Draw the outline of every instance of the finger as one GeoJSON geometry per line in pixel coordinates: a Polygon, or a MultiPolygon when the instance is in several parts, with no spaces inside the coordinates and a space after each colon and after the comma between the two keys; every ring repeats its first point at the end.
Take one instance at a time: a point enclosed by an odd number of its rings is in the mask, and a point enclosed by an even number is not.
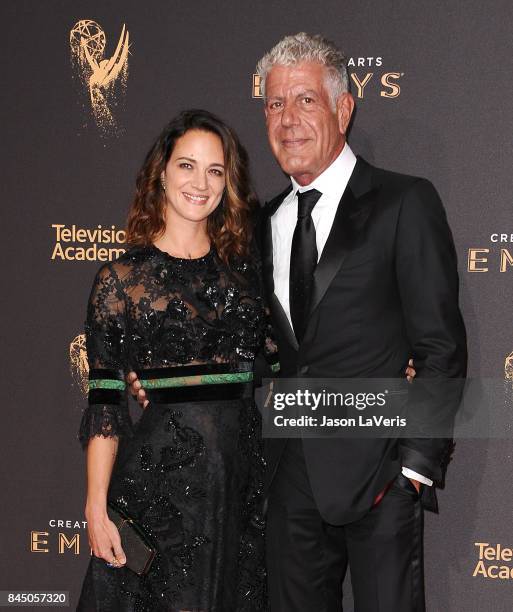
{"type": "Polygon", "coordinates": [[[409,367],[410,366],[413,366],[414,364],[413,360],[411,357],[408,362],[409,367]]]}
{"type": "Polygon", "coordinates": [[[115,560],[113,552],[112,547],[103,547],[99,549],[98,554],[97,556],[109,563],[115,562],[115,560]]]}
{"type": "Polygon", "coordinates": [[[409,367],[407,368],[406,369],[406,374],[412,377],[414,377],[416,375],[416,371],[413,368],[409,367]]]}
{"type": "Polygon", "coordinates": [[[139,402],[143,402],[146,398],[146,394],[144,390],[142,389],[140,389],[137,394],[137,399],[139,402]]]}
{"type": "Polygon", "coordinates": [[[139,380],[137,378],[132,384],[132,388],[135,390],[139,390],[143,387],[142,386],[139,380]]]}
{"type": "Polygon", "coordinates": [[[113,545],[114,553],[116,559],[119,564],[124,565],[126,562],[126,556],[122,548],[120,540],[119,542],[115,542],[113,545]]]}
{"type": "Polygon", "coordinates": [[[137,380],[137,374],[134,372],[129,372],[126,377],[127,382],[130,384],[137,380]]]}
{"type": "Polygon", "coordinates": [[[412,376],[407,376],[407,380],[410,384],[411,383],[413,379],[412,376]]]}
{"type": "Polygon", "coordinates": [[[143,408],[146,408],[148,406],[149,402],[149,400],[146,400],[143,404],[143,408]]]}

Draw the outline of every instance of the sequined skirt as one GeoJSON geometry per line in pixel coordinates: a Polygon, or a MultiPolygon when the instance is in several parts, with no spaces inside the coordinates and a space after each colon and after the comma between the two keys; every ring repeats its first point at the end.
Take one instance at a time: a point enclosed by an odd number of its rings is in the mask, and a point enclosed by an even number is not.
{"type": "Polygon", "coordinates": [[[109,497],[141,524],[157,543],[158,553],[149,573],[142,578],[125,568],[108,568],[104,561],[93,557],[87,570],[78,610],[176,612],[262,612],[267,609],[264,558],[264,526],[262,516],[262,485],[264,465],[261,442],[260,416],[251,396],[251,382],[234,379],[229,384],[213,380],[208,384],[167,387],[155,385],[149,393],[150,403],[137,424],[133,438],[121,440],[109,490],[109,497]]]}

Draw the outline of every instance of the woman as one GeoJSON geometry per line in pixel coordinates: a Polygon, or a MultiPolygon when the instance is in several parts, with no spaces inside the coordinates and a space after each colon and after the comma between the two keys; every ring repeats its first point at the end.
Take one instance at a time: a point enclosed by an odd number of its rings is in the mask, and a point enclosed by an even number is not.
{"type": "Polygon", "coordinates": [[[266,609],[263,555],[263,526],[259,513],[263,464],[260,445],[259,414],[252,400],[252,371],[255,354],[263,350],[273,371],[277,369],[277,352],[267,324],[257,259],[251,249],[251,215],[257,202],[249,184],[247,155],[232,130],[207,111],[186,111],[166,127],[150,151],[138,176],[136,196],[128,217],[128,251],[115,262],[104,265],[97,274],[89,301],[86,330],[90,377],[89,401],[80,426],[80,439],[87,448],[88,487],[85,513],[92,553],[77,609],[109,611],[259,611],[266,609]],[[114,502],[151,537],[158,551],[147,575],[140,576],[124,566],[126,559],[116,526],[107,517],[107,501],[114,502]],[[132,427],[126,402],[125,373],[135,369],[150,401],[140,420],[132,427]]]}

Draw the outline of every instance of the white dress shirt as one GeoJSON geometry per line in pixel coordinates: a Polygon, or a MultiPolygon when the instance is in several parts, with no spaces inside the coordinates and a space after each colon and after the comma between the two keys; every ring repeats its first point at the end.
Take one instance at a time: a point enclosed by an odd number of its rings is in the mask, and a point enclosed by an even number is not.
{"type": "MultiPolygon", "coordinates": [[[[302,187],[291,176],[292,190],[285,198],[271,219],[273,254],[273,273],[275,293],[283,308],[292,327],[289,299],[289,285],[290,259],[293,235],[297,220],[298,202],[297,193],[316,189],[322,194],[312,212],[312,218],[316,232],[316,239],[317,251],[319,260],[329,235],[340,200],[346,188],[357,161],[356,157],[347,143],[340,154],[324,172],[308,185],[302,187]]],[[[402,472],[406,477],[415,479],[429,486],[433,484],[432,480],[421,475],[406,467],[402,467],[402,472]]]]}

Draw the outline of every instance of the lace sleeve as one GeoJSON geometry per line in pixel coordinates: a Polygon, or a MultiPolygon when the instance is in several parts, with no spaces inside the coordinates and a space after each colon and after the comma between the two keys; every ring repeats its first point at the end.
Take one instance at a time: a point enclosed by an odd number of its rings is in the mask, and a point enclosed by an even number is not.
{"type": "Polygon", "coordinates": [[[85,328],[87,353],[89,368],[89,381],[88,404],[84,411],[79,430],[79,439],[83,447],[87,446],[89,439],[94,436],[112,437],[132,434],[132,425],[128,409],[125,379],[126,322],[124,294],[113,264],[107,264],[100,269],[93,284],[88,304],[85,328]]]}

